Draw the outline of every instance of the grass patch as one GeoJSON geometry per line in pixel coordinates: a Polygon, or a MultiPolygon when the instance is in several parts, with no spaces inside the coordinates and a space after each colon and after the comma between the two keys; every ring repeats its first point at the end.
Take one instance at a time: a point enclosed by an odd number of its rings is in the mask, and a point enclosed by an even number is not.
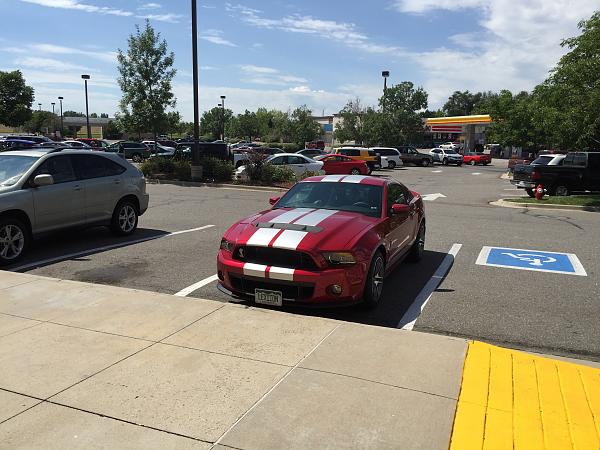
{"type": "Polygon", "coordinates": [[[588,207],[600,207],[600,195],[596,194],[592,195],[583,195],[559,196],[545,197],[543,200],[539,201],[533,198],[526,197],[505,199],[503,200],[510,202],[536,204],[570,205],[588,207]]]}

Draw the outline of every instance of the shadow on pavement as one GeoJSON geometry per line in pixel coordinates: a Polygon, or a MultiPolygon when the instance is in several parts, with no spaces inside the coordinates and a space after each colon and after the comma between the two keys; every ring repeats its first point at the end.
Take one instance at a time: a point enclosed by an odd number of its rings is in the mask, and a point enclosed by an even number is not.
{"type": "MultiPolygon", "coordinates": [[[[396,328],[400,320],[423,288],[427,284],[448,253],[429,251],[425,250],[422,261],[415,263],[404,262],[399,264],[385,280],[383,298],[377,308],[370,310],[361,305],[357,305],[327,309],[314,309],[295,307],[272,308],[277,310],[281,310],[292,313],[316,316],[351,322],[396,328]]],[[[255,307],[263,307],[259,305],[251,304],[255,307]]]]}
{"type": "Polygon", "coordinates": [[[112,249],[124,247],[141,242],[153,240],[169,234],[167,231],[144,228],[139,228],[130,236],[121,237],[113,235],[107,227],[97,227],[83,230],[61,231],[35,240],[24,258],[17,263],[3,267],[4,270],[24,272],[29,270],[65,260],[80,258],[112,249]]]}

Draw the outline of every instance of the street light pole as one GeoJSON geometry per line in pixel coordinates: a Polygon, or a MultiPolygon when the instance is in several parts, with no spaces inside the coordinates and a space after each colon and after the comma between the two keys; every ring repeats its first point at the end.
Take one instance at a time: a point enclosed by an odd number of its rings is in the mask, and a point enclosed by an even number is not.
{"type": "Polygon", "coordinates": [[[42,111],[41,106],[43,104],[39,103],[38,102],[39,111],[41,112],[42,111]]]}
{"type": "Polygon", "coordinates": [[[89,140],[92,136],[91,131],[89,120],[88,96],[87,82],[90,78],[90,75],[84,74],[80,78],[84,79],[85,89],[86,114],[86,116],[87,136],[89,140]]]}
{"type": "Polygon", "coordinates": [[[382,76],[384,80],[383,93],[384,94],[383,98],[382,107],[383,111],[385,111],[385,95],[387,88],[387,79],[389,76],[389,71],[382,71],[382,76]]]}
{"type": "Polygon", "coordinates": [[[53,134],[56,135],[56,131],[55,114],[55,102],[51,102],[52,108],[52,113],[53,115],[52,120],[53,130],[53,134]]]}
{"type": "Polygon", "coordinates": [[[192,16],[192,34],[193,80],[193,91],[194,113],[194,142],[192,155],[198,152],[199,130],[199,118],[198,79],[198,66],[197,33],[197,9],[196,0],[191,0],[192,16]]]}
{"type": "Polygon", "coordinates": [[[225,117],[224,113],[225,105],[224,107],[226,96],[224,95],[222,95],[220,96],[221,100],[221,104],[222,112],[221,116],[222,120],[222,129],[221,140],[223,140],[224,142],[225,130],[225,117]]]}
{"type": "Polygon", "coordinates": [[[61,134],[61,139],[63,136],[64,125],[63,122],[63,110],[62,103],[63,97],[59,95],[58,99],[60,103],[60,116],[61,130],[60,128],[61,134]]]}

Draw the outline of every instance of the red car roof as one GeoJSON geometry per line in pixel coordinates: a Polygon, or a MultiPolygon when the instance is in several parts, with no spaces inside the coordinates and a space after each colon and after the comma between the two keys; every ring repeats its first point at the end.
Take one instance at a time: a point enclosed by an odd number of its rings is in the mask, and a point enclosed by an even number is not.
{"type": "Polygon", "coordinates": [[[300,182],[327,182],[356,183],[372,185],[379,186],[383,186],[387,183],[387,179],[377,177],[361,175],[327,175],[323,176],[308,177],[300,182]]]}

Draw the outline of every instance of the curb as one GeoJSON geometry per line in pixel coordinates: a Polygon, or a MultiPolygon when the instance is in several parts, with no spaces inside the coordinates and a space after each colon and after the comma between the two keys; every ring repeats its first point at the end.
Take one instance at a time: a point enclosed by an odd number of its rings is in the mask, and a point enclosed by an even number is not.
{"type": "Polygon", "coordinates": [[[581,211],[586,212],[600,212],[600,207],[588,206],[566,205],[544,204],[533,204],[527,203],[509,202],[502,199],[496,200],[498,201],[489,202],[490,205],[503,207],[514,208],[541,209],[569,210],[581,211]]]}
{"type": "Polygon", "coordinates": [[[236,189],[257,191],[277,192],[287,190],[287,188],[275,186],[259,186],[245,185],[229,184],[213,183],[199,182],[187,181],[167,180],[163,180],[150,178],[146,178],[146,182],[149,184],[165,184],[186,187],[206,187],[221,188],[236,189]]]}

